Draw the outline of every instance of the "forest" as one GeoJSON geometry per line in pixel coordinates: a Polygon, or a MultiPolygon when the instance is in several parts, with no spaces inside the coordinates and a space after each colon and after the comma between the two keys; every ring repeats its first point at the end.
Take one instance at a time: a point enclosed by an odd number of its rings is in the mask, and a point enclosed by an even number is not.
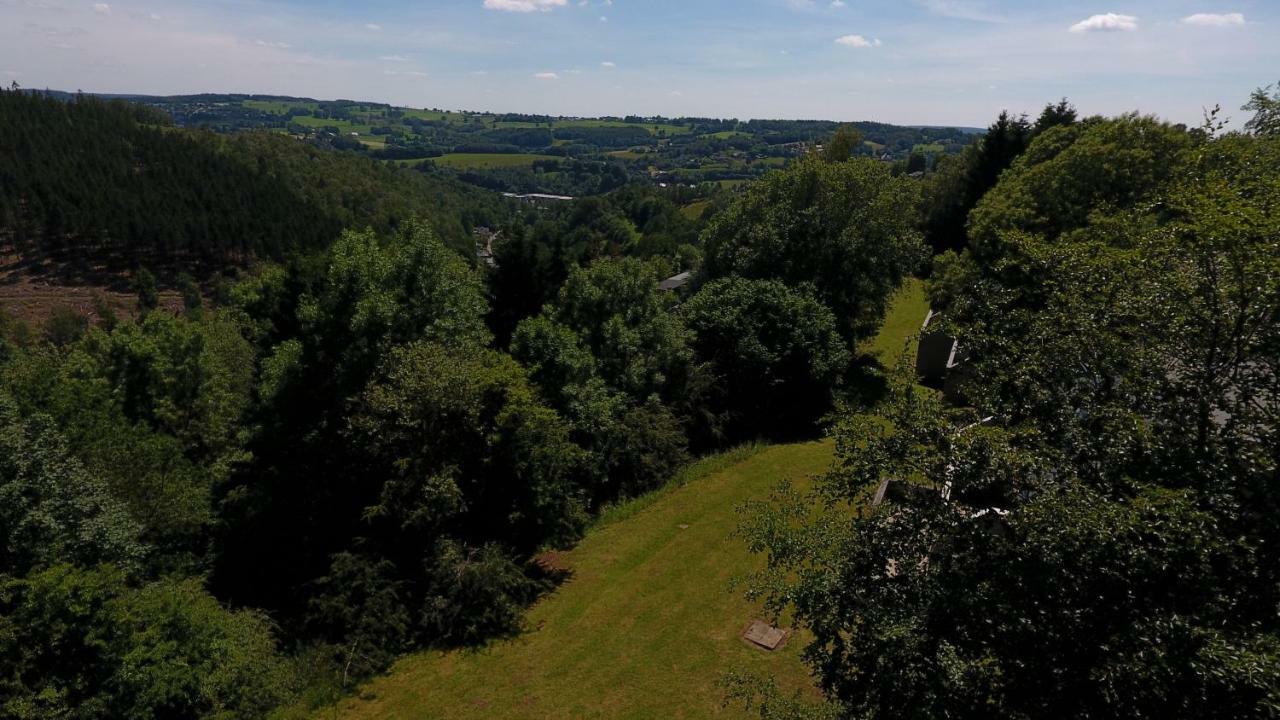
{"type": "MultiPolygon", "coordinates": [[[[822,145],[732,193],[634,182],[573,202],[530,208],[459,180],[256,129],[222,133],[174,126],[171,116],[126,100],[0,91],[0,245],[22,273],[71,274],[134,289],[137,311],[57,314],[43,326],[0,315],[0,718],[300,718],[329,707],[411,651],[474,648],[523,632],[526,610],[565,579],[542,555],[574,545],[611,507],[663,487],[694,459],[748,444],[835,438],[835,462],[812,489],[784,488],[745,509],[739,533],[766,564],[744,591],[807,630],[803,656],[822,696],[795,698],[745,674],[724,678],[728,700],[766,718],[1270,717],[1280,710],[1280,538],[1276,531],[1280,420],[1280,97],[1259,89],[1245,130],[1229,133],[1214,115],[1194,130],[1138,115],[1081,118],[1065,99],[1032,118],[1005,113],[972,142],[913,171],[867,155],[863,129],[761,126],[761,132],[823,133],[822,145]],[[921,384],[911,363],[879,362],[865,353],[897,290],[911,277],[926,278],[931,305],[964,352],[958,402],[921,384]],[[182,312],[159,308],[155,293],[186,278],[182,312]],[[877,505],[869,499],[886,481],[919,488],[877,505]],[[476,250],[477,229],[491,235],[491,263],[476,250]],[[665,290],[660,281],[684,271],[689,284],[665,290]]],[[[569,142],[625,133],[605,128],[551,129],[569,142]]]]}

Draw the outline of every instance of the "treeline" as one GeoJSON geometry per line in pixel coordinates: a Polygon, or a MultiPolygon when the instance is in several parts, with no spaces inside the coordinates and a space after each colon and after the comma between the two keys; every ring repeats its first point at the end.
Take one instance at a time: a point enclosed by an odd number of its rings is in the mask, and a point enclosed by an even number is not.
{"type": "MultiPolygon", "coordinates": [[[[1193,131],[1137,115],[1077,120],[1065,105],[1050,107],[1049,123],[1002,117],[983,151],[1007,159],[1006,169],[972,176],[991,185],[964,216],[966,247],[937,258],[930,290],[940,327],[958,337],[962,365],[952,394],[972,407],[951,408],[907,371],[892,382],[888,401],[874,412],[849,412],[836,427],[838,459],[813,499],[789,495],[778,508],[761,507],[744,530],[771,562],[757,589],[816,633],[805,654],[832,704],[823,717],[912,718],[1140,717],[1268,718],[1280,707],[1280,540],[1275,519],[1280,507],[1280,251],[1280,136],[1275,132],[1280,98],[1260,90],[1246,109],[1258,112],[1245,134],[1225,134],[1214,116],[1193,131]]],[[[814,717],[779,697],[763,698],[768,717],[814,717]]],[[[760,698],[745,681],[737,686],[744,697],[760,698]]]]}
{"type": "Polygon", "coordinates": [[[112,268],[200,266],[212,270],[261,258],[276,260],[324,248],[343,227],[370,227],[386,233],[415,215],[430,219],[438,232],[454,247],[467,247],[471,226],[496,221],[503,206],[446,181],[364,159],[326,151],[266,132],[225,137],[173,129],[165,115],[131,103],[76,97],[65,101],[27,92],[0,91],[0,123],[7,129],[0,138],[0,238],[24,256],[76,263],[89,257],[112,268]]]}

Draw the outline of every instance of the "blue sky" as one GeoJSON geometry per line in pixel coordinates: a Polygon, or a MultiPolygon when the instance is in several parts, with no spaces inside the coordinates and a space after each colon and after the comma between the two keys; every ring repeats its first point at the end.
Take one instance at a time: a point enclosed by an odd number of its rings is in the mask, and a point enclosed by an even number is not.
{"type": "Polygon", "coordinates": [[[986,125],[1000,109],[1034,112],[1046,102],[1067,95],[1086,113],[1147,112],[1180,122],[1199,123],[1203,108],[1220,102],[1240,126],[1245,118],[1237,109],[1252,88],[1280,80],[1280,3],[1275,0],[1098,0],[1094,2],[973,0],[437,0],[355,2],[282,0],[0,0],[0,80],[32,87],[142,93],[249,92],[376,100],[417,107],[593,115],[649,114],[859,120],[917,124],[986,125]]]}

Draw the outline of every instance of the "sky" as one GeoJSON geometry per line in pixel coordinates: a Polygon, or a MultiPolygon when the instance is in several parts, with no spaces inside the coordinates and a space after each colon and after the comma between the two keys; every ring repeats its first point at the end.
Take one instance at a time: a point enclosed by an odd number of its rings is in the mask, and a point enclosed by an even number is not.
{"type": "Polygon", "coordinates": [[[386,0],[347,2],[329,0],[0,0],[0,82],[28,87],[110,93],[181,94],[200,92],[239,92],[378,101],[413,107],[586,116],[627,115],[871,120],[901,124],[985,126],[1003,109],[1034,114],[1049,101],[1067,96],[1085,114],[1151,113],[1178,123],[1200,124],[1204,109],[1219,103],[1238,128],[1249,115],[1238,110],[1253,88],[1280,81],[1280,0],[1099,0],[1088,2],[1025,0],[386,0]]]}

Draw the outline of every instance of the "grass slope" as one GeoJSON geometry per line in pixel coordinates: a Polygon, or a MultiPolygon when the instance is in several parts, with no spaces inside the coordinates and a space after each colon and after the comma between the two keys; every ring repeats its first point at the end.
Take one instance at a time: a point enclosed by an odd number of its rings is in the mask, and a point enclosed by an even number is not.
{"type": "MultiPolygon", "coordinates": [[[[525,635],[478,650],[420,654],[400,661],[389,676],[373,680],[360,693],[368,699],[348,699],[337,708],[341,718],[676,718],[743,717],[738,707],[724,708],[718,681],[732,668],[774,675],[785,689],[812,688],[798,655],[805,641],[797,637],[773,654],[746,645],[739,634],[761,611],[730,588],[731,579],[757,566],[759,559],[749,555],[742,540],[732,536],[739,516],[733,509],[745,500],[762,497],[783,478],[802,480],[825,469],[833,456],[830,443],[809,443],[767,448],[728,468],[714,458],[703,463],[712,472],[607,513],[593,531],[562,559],[573,574],[570,580],[530,611],[525,635]]],[[[330,709],[316,717],[332,717],[330,709]]]]}
{"type": "Polygon", "coordinates": [[[878,336],[869,340],[861,347],[862,351],[874,356],[887,368],[893,366],[902,356],[904,349],[910,362],[914,362],[918,343],[918,334],[929,309],[923,281],[909,277],[894,295],[878,336]]]}

